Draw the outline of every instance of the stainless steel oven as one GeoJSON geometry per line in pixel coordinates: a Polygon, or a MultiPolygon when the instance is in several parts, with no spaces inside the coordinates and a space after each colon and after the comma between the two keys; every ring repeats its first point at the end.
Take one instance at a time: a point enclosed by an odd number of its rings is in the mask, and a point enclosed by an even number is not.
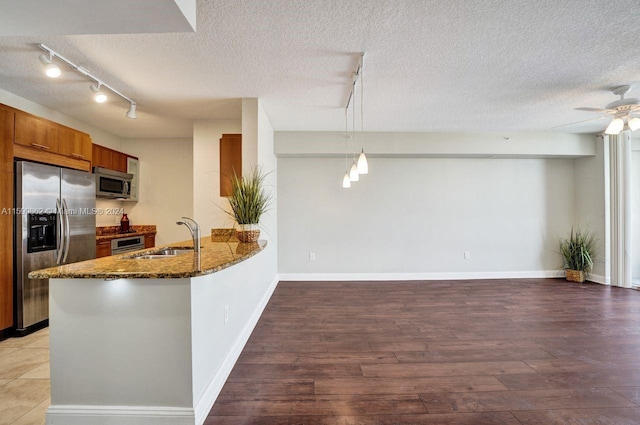
{"type": "Polygon", "coordinates": [[[111,243],[111,255],[115,255],[124,253],[132,251],[140,250],[145,248],[145,243],[144,236],[134,236],[123,238],[113,239],[111,243]]]}

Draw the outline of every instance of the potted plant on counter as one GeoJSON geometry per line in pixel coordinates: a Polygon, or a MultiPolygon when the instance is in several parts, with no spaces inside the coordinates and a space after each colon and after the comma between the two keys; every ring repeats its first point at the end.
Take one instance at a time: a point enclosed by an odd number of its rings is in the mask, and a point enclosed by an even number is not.
{"type": "Polygon", "coordinates": [[[587,230],[577,229],[572,228],[568,239],[560,240],[560,250],[563,260],[563,267],[566,273],[566,280],[576,282],[583,282],[592,270],[593,266],[593,260],[596,254],[596,240],[594,235],[587,230]]]}
{"type": "Polygon", "coordinates": [[[231,208],[230,216],[238,223],[237,236],[240,242],[253,242],[257,241],[260,233],[259,224],[260,218],[268,209],[272,201],[272,196],[263,189],[264,182],[266,175],[261,171],[259,167],[254,167],[251,171],[248,176],[238,177],[235,173],[232,179],[232,192],[231,196],[227,197],[231,208]]]}

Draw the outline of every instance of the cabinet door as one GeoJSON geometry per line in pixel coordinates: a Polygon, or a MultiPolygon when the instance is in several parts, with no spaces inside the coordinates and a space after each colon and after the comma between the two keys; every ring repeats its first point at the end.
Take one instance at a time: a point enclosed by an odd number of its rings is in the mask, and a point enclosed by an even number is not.
{"type": "Polygon", "coordinates": [[[92,147],[92,163],[94,167],[101,167],[111,169],[113,169],[113,159],[112,150],[103,147],[99,145],[93,144],[92,147]]]}
{"type": "Polygon", "coordinates": [[[242,177],[242,134],[223,134],[220,140],[220,197],[232,196],[232,185],[234,174],[239,178],[242,177]]]}
{"type": "Polygon", "coordinates": [[[64,155],[79,159],[90,161],[92,160],[92,145],[90,135],[62,126],[59,129],[59,137],[58,141],[60,153],[64,155]]]}
{"type": "Polygon", "coordinates": [[[151,248],[155,247],[155,234],[151,235],[147,234],[144,235],[145,239],[145,248],[151,248]]]}
{"type": "Polygon", "coordinates": [[[127,167],[126,172],[133,175],[133,178],[131,182],[130,193],[130,198],[126,201],[139,201],[139,160],[133,157],[127,157],[127,167]]]}
{"type": "Polygon", "coordinates": [[[58,134],[59,126],[54,123],[32,115],[21,112],[16,112],[15,119],[15,143],[40,149],[51,152],[59,152],[58,147],[58,134]]]}
{"type": "Polygon", "coordinates": [[[13,145],[15,124],[14,126],[15,118],[15,111],[0,104],[0,171],[13,172],[13,145]]]}
{"type": "Polygon", "coordinates": [[[105,241],[97,241],[96,246],[96,258],[106,257],[111,255],[111,241],[107,240],[105,241]]]}
{"type": "Polygon", "coordinates": [[[127,155],[123,153],[99,145],[93,144],[92,147],[92,156],[93,166],[96,166],[123,172],[127,172],[127,155]]]}
{"type": "Polygon", "coordinates": [[[114,168],[112,169],[119,171],[127,173],[127,155],[123,153],[115,151],[113,153],[113,164],[114,168]]]}

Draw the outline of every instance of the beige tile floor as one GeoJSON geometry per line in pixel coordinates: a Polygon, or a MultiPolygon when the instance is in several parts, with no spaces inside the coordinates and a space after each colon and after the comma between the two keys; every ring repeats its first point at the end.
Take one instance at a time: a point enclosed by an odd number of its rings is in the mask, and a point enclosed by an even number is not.
{"type": "Polygon", "coordinates": [[[0,342],[0,425],[45,425],[45,413],[50,404],[49,336],[49,330],[47,328],[21,338],[10,338],[0,342]]]}

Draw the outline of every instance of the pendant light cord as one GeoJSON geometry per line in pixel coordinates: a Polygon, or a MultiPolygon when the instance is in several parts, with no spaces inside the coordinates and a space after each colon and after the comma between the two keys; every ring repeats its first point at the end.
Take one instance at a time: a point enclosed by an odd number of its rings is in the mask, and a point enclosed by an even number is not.
{"type": "Polygon", "coordinates": [[[361,94],[360,92],[361,101],[360,105],[361,113],[361,144],[362,150],[364,147],[364,128],[363,107],[364,103],[363,96],[364,92],[363,83],[363,68],[362,64],[363,58],[361,58],[360,75],[360,86],[361,94]]]}

